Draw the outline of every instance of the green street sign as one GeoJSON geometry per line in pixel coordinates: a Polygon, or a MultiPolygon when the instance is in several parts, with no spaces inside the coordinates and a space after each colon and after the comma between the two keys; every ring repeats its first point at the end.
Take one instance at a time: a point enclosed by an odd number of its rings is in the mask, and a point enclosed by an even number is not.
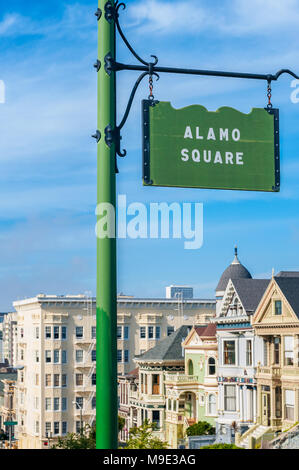
{"type": "Polygon", "coordinates": [[[5,426],[13,426],[18,424],[18,422],[14,421],[7,421],[3,423],[5,426]]]}
{"type": "Polygon", "coordinates": [[[248,115],[232,108],[223,107],[215,112],[210,112],[202,106],[194,105],[175,110],[169,102],[142,100],[143,120],[143,185],[179,187],[277,192],[280,188],[279,118],[279,109],[254,108],[248,115]]]}

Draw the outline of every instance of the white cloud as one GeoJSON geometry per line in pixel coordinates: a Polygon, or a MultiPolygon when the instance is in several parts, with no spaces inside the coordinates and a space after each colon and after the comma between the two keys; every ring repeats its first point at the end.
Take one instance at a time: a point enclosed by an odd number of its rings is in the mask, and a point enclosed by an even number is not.
{"type": "Polygon", "coordinates": [[[298,0],[250,0],[224,0],[221,5],[217,3],[217,14],[216,16],[214,2],[205,3],[201,2],[202,6],[190,0],[173,2],[158,0],[146,0],[141,3],[136,3],[129,13],[133,20],[132,27],[140,26],[141,32],[149,32],[167,34],[171,32],[177,34],[199,33],[206,31],[218,34],[245,35],[256,33],[263,34],[267,31],[277,28],[280,33],[291,28],[297,33],[299,18],[299,9],[298,0]]]}

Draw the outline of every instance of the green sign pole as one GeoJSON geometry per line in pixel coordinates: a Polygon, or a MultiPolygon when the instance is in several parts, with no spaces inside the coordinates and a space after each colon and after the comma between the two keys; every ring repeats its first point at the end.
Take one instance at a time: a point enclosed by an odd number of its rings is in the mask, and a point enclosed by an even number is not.
{"type": "MultiPolygon", "coordinates": [[[[117,347],[116,332],[117,317],[116,308],[116,238],[101,238],[97,237],[97,329],[96,406],[96,449],[117,449],[118,445],[117,361],[116,352],[117,347]]],[[[98,73],[98,129],[102,136],[98,143],[98,185],[97,196],[98,204],[110,204],[115,208],[116,195],[115,178],[115,143],[105,137],[105,130],[109,125],[111,129],[115,129],[116,111],[115,72],[106,73],[105,66],[105,56],[109,54],[115,59],[115,23],[113,18],[107,16],[105,8],[107,0],[99,0],[98,6],[102,13],[98,18],[98,60],[101,64],[98,73]]],[[[115,1],[111,0],[112,6],[115,1]]]]}

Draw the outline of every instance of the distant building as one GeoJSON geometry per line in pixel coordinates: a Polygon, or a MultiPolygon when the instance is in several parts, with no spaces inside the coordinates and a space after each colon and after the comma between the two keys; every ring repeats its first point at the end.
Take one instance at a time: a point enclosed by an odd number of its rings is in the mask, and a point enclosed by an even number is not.
{"type": "Polygon", "coordinates": [[[172,285],[166,287],[166,298],[169,299],[176,299],[180,298],[185,299],[193,299],[193,287],[189,286],[184,286],[172,285]]]}
{"type": "Polygon", "coordinates": [[[26,449],[48,449],[48,440],[54,443],[58,436],[63,436],[70,432],[80,432],[81,426],[87,424],[91,425],[95,422],[96,392],[96,324],[95,305],[90,298],[83,295],[65,296],[55,296],[39,295],[33,298],[13,302],[17,311],[18,331],[18,368],[17,391],[17,412],[19,448],[26,449]]]}
{"type": "Polygon", "coordinates": [[[6,359],[10,366],[14,368],[17,363],[17,313],[13,312],[14,313],[9,313],[5,315],[3,321],[1,325],[2,326],[3,342],[3,363],[6,359]]]}

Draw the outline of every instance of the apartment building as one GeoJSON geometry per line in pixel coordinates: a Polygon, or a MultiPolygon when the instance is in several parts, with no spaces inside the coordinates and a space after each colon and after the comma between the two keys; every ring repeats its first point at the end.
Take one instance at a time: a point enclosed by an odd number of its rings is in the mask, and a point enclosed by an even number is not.
{"type": "Polygon", "coordinates": [[[96,321],[95,310],[91,299],[83,295],[73,296],[57,296],[39,295],[33,298],[14,302],[14,306],[17,312],[18,332],[18,362],[17,399],[17,430],[19,442],[19,448],[30,449],[49,448],[48,444],[54,441],[59,436],[65,435],[69,432],[79,432],[81,425],[87,423],[91,425],[95,419],[96,352],[95,348],[96,338],[96,321]]]}
{"type": "Polygon", "coordinates": [[[175,299],[155,299],[137,298],[126,296],[118,296],[118,327],[117,331],[118,345],[118,373],[121,375],[126,375],[136,367],[133,358],[137,357],[157,345],[159,341],[166,338],[183,325],[203,325],[208,323],[215,317],[216,305],[216,301],[211,299],[185,299],[181,296],[175,299]]]}
{"type": "Polygon", "coordinates": [[[15,367],[17,360],[17,315],[14,311],[13,313],[9,313],[4,316],[2,324],[2,346],[3,350],[2,354],[3,356],[3,363],[6,359],[11,367],[15,367]]]}

